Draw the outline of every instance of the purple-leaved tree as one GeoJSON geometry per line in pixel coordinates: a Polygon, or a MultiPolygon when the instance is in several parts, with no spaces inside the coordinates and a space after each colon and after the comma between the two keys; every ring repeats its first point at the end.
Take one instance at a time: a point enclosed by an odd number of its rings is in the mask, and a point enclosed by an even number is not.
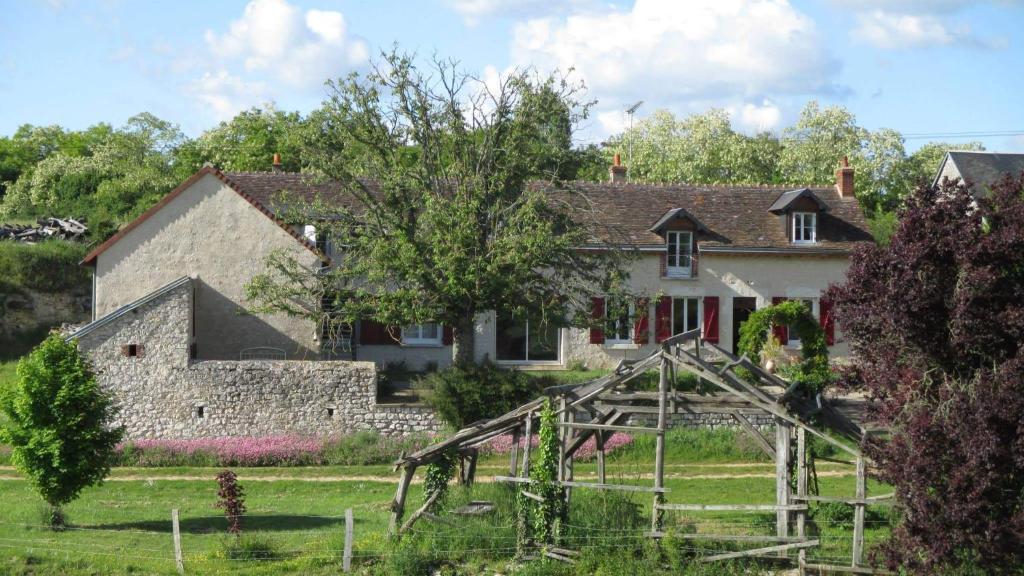
{"type": "Polygon", "coordinates": [[[1020,349],[1024,338],[1024,177],[1005,179],[993,187],[990,197],[974,202],[967,189],[955,181],[915,192],[908,200],[889,246],[865,246],[853,256],[845,284],[830,288],[837,316],[855,356],[855,364],[843,375],[843,385],[864,389],[873,401],[868,418],[890,429],[890,435],[865,441],[865,453],[876,462],[878,478],[895,486],[899,521],[890,540],[879,550],[890,568],[901,566],[920,575],[966,568],[986,574],[1018,573],[1024,562],[1024,355],[1020,349]]]}

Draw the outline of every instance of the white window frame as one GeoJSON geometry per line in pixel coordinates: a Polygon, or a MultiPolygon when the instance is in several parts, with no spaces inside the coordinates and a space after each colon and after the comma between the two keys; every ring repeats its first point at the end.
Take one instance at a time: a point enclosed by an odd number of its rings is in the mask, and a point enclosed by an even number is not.
{"type": "Polygon", "coordinates": [[[816,220],[817,214],[813,212],[794,212],[792,215],[792,231],[791,235],[792,243],[797,244],[811,244],[816,243],[816,220]],[[804,233],[809,231],[810,239],[804,238],[804,233]]]}
{"type": "Polygon", "coordinates": [[[613,330],[609,327],[611,320],[608,313],[612,310],[611,300],[607,300],[605,308],[605,345],[623,345],[627,344],[631,345],[635,344],[635,324],[634,320],[636,312],[634,302],[628,302],[627,334],[627,338],[623,339],[617,338],[619,330],[613,330]]]}
{"type": "Polygon", "coordinates": [[[666,276],[672,278],[688,278],[692,277],[693,267],[693,235],[692,231],[666,231],[666,276]],[[673,237],[675,237],[675,253],[670,252],[673,237]],[[686,262],[685,267],[678,264],[684,257],[686,262]],[[672,265],[672,260],[674,256],[676,265],[672,265]],[[684,236],[686,239],[685,243],[681,241],[684,236]]]}
{"type": "Polygon", "coordinates": [[[423,323],[421,324],[413,325],[402,327],[401,336],[403,345],[412,346],[439,346],[442,344],[443,332],[443,326],[438,323],[423,323]],[[424,328],[431,325],[435,327],[436,335],[432,337],[424,336],[424,328]]]}
{"type": "MultiPolygon", "coordinates": [[[[685,326],[682,332],[676,330],[675,321],[676,316],[675,312],[677,299],[687,301],[684,307],[688,307],[691,300],[696,301],[697,312],[696,317],[697,326],[691,327],[689,329],[702,328],[702,318],[703,298],[698,296],[673,296],[671,299],[670,321],[671,320],[672,335],[676,335],[681,333],[687,331],[685,326]]],[[[683,318],[688,317],[688,311],[684,310],[683,318]]]]}
{"type": "MultiPolygon", "coordinates": [[[[789,301],[796,301],[805,303],[809,305],[812,317],[818,319],[819,301],[817,298],[790,298],[789,301]]],[[[802,341],[795,335],[795,331],[791,327],[787,326],[787,335],[788,341],[784,343],[785,347],[799,349],[802,347],[802,341]]]]}

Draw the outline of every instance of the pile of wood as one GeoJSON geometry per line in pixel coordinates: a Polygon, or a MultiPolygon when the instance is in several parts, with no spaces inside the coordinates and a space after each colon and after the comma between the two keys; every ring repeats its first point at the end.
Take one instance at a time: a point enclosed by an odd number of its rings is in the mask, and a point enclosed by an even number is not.
{"type": "Polygon", "coordinates": [[[50,217],[38,219],[36,226],[14,225],[6,225],[0,224],[0,240],[13,240],[26,243],[34,243],[49,239],[57,239],[73,241],[84,241],[88,228],[80,221],[70,217],[63,219],[50,217]]]}

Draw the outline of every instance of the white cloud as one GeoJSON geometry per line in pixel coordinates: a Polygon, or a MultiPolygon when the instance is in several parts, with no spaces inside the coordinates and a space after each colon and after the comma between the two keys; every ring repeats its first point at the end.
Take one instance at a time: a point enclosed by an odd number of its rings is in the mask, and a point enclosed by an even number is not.
{"type": "Polygon", "coordinates": [[[193,70],[202,75],[185,85],[184,91],[213,113],[219,119],[224,119],[244,108],[279,98],[312,93],[319,90],[323,83],[367,62],[370,51],[365,41],[351,34],[342,12],[316,9],[303,10],[285,0],[252,0],[246,6],[240,18],[231,22],[223,32],[208,30],[204,33],[205,51],[181,57],[174,68],[182,72],[193,70]]]}
{"type": "Polygon", "coordinates": [[[218,121],[228,120],[243,109],[267,100],[266,85],[261,82],[246,82],[242,78],[230,74],[223,69],[215,73],[207,73],[187,85],[185,91],[211,112],[213,117],[218,121]]]}
{"type": "Polygon", "coordinates": [[[521,18],[530,18],[560,13],[572,8],[595,4],[595,0],[448,0],[447,4],[461,16],[466,24],[470,26],[476,26],[483,18],[498,16],[509,16],[521,18]]]}
{"type": "Polygon", "coordinates": [[[212,54],[219,59],[227,62],[242,61],[247,71],[268,71],[272,77],[286,82],[293,87],[303,87],[320,83],[350,67],[359,65],[367,61],[368,49],[364,41],[349,36],[344,16],[341,12],[310,9],[304,13],[284,0],[254,0],[247,5],[241,18],[231,23],[227,32],[220,34],[208,29],[205,38],[212,54]]]}
{"type": "Polygon", "coordinates": [[[844,92],[834,81],[841,65],[824,48],[826,43],[813,20],[784,0],[638,0],[631,9],[580,9],[567,16],[535,18],[516,25],[512,47],[513,61],[522,66],[534,65],[543,70],[572,68],[585,81],[591,93],[601,97],[595,115],[602,135],[620,130],[625,120],[621,109],[641,99],[683,115],[715,106],[729,108],[739,128],[753,132],[776,127],[783,116],[775,100],[844,92]]]}
{"type": "Polygon", "coordinates": [[[837,71],[837,63],[823,51],[823,41],[813,21],[782,0],[696,0],[684,3],[671,0],[638,0],[631,11],[585,11],[563,18],[533,19],[515,26],[512,56],[517,63],[566,70],[574,67],[597,94],[657,99],[663,102],[712,97],[747,97],[768,93],[818,93],[833,90],[829,80],[837,71]]]}
{"type": "Polygon", "coordinates": [[[739,130],[750,133],[756,133],[775,130],[780,127],[782,118],[782,110],[773,101],[763,100],[760,104],[746,103],[740,106],[727,107],[733,124],[739,130]]]}
{"type": "Polygon", "coordinates": [[[954,30],[946,26],[938,17],[928,15],[893,14],[880,10],[875,10],[857,15],[858,25],[853,32],[855,38],[882,49],[895,49],[914,48],[939,45],[949,45],[957,43],[975,43],[968,28],[964,27],[954,30]]]}

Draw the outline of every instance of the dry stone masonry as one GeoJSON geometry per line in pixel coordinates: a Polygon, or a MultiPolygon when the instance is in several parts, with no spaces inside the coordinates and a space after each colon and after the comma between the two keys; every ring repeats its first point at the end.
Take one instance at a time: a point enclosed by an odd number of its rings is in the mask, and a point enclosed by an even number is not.
{"type": "Polygon", "coordinates": [[[184,278],[74,334],[97,368],[101,384],[115,394],[120,408],[119,421],[126,426],[128,438],[183,438],[293,434],[321,436],[373,429],[388,435],[438,431],[441,424],[430,410],[419,406],[381,405],[376,402],[377,372],[372,362],[328,361],[194,361],[190,359],[193,291],[191,282],[184,278]]]}

